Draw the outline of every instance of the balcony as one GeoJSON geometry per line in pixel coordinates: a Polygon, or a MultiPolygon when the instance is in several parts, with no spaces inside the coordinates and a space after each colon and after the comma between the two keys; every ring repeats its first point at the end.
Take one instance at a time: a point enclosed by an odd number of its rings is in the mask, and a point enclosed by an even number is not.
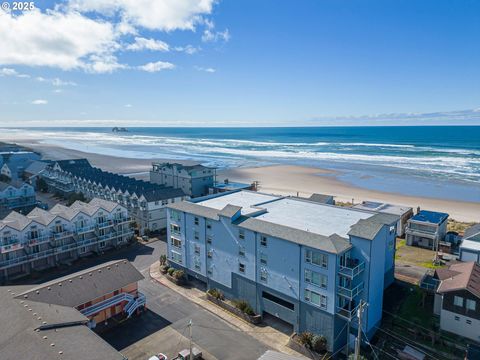
{"type": "Polygon", "coordinates": [[[94,231],[96,227],[95,225],[89,225],[87,226],[79,227],[78,226],[76,230],[77,234],[82,234],[94,231]]]}
{"type": "Polygon", "coordinates": [[[407,227],[405,231],[406,234],[414,236],[427,237],[432,239],[436,239],[438,237],[438,233],[436,230],[436,229],[432,231],[424,230],[408,227],[407,227]]]}
{"type": "Polygon", "coordinates": [[[124,217],[126,218],[121,218],[115,219],[113,220],[115,225],[119,225],[132,222],[132,218],[130,217],[124,217]]]}
{"type": "Polygon", "coordinates": [[[345,319],[349,321],[356,317],[357,315],[358,305],[352,307],[350,303],[350,307],[348,306],[349,304],[347,304],[347,305],[342,308],[342,307],[337,306],[336,310],[336,314],[345,319]]]}
{"type": "Polygon", "coordinates": [[[16,242],[11,242],[11,243],[0,246],[0,251],[1,253],[5,253],[22,249],[24,248],[24,244],[16,242]]]}
{"type": "Polygon", "coordinates": [[[435,278],[434,279],[434,275],[432,271],[428,271],[430,272],[425,273],[419,283],[419,287],[426,290],[426,291],[435,293],[437,289],[440,284],[440,280],[435,278]]]}
{"type": "Polygon", "coordinates": [[[48,242],[52,239],[52,236],[48,234],[49,235],[43,235],[35,237],[27,237],[27,242],[29,246],[33,246],[42,244],[48,242]]]}
{"type": "Polygon", "coordinates": [[[352,289],[339,286],[337,287],[337,291],[338,295],[342,296],[351,300],[357,296],[363,291],[364,287],[364,282],[362,282],[356,286],[352,289]]]}
{"type": "Polygon", "coordinates": [[[63,239],[69,237],[71,237],[75,235],[75,233],[71,231],[61,231],[63,232],[58,232],[53,234],[54,239],[57,240],[63,239]]]}
{"type": "Polygon", "coordinates": [[[104,229],[113,226],[114,222],[112,220],[108,220],[106,221],[100,222],[96,224],[96,228],[99,229],[104,229]]]}
{"type": "Polygon", "coordinates": [[[361,262],[357,259],[348,259],[344,264],[340,264],[339,273],[352,279],[354,278],[363,272],[365,268],[365,264],[362,260],[361,262]]]}

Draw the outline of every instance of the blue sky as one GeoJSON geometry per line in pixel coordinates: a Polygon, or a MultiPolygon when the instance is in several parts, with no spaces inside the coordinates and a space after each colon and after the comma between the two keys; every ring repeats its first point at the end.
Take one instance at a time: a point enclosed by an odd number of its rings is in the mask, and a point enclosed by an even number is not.
{"type": "Polygon", "coordinates": [[[75,126],[84,125],[222,126],[260,125],[415,124],[445,123],[480,124],[480,1],[432,1],[268,0],[215,1],[210,0],[66,0],[62,1],[36,1],[37,9],[30,12],[0,13],[0,54],[0,123],[6,126],[33,125],[75,126]]]}

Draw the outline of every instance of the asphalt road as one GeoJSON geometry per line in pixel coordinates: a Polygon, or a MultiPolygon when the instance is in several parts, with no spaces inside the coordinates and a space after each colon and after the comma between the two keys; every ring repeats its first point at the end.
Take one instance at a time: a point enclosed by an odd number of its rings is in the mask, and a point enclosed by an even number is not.
{"type": "MultiPolygon", "coordinates": [[[[145,280],[139,282],[139,290],[146,295],[148,311],[141,316],[127,321],[101,335],[107,341],[118,350],[124,349],[146,337],[169,327],[188,337],[188,323],[191,319],[193,323],[193,341],[201,348],[206,350],[217,359],[229,359],[248,360],[257,359],[269,348],[246,333],[235,329],[226,324],[224,320],[192,302],[170,289],[150,279],[148,273],[148,269],[151,264],[158,260],[159,256],[166,252],[166,245],[162,240],[146,245],[142,245],[139,249],[120,256],[126,257],[145,275],[145,280]]],[[[169,339],[174,346],[178,344],[177,352],[189,346],[180,340],[180,336],[169,339]]],[[[162,344],[159,342],[157,352],[162,352],[162,344]]]]}

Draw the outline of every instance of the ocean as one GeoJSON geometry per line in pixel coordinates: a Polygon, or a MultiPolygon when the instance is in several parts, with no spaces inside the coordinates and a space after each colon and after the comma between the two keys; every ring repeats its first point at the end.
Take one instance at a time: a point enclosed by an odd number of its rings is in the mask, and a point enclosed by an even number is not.
{"type": "Polygon", "coordinates": [[[89,152],[137,158],[189,159],[224,168],[278,164],[294,164],[335,170],[340,180],[359,187],[416,196],[480,202],[480,126],[417,126],[413,127],[321,127],[259,128],[129,128],[127,133],[112,133],[111,128],[42,128],[1,130],[9,132],[29,132],[33,138],[41,138],[41,142],[89,152]]]}

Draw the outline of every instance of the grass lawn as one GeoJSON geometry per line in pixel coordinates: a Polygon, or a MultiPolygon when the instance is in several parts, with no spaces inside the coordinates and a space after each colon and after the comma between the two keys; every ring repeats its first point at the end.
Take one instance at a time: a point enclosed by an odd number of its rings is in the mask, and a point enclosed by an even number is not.
{"type": "Polygon", "coordinates": [[[432,328],[436,321],[436,320],[433,316],[433,304],[427,302],[423,308],[422,303],[422,290],[417,288],[413,288],[409,293],[400,308],[397,315],[401,318],[420,325],[427,328],[432,328]]]}

